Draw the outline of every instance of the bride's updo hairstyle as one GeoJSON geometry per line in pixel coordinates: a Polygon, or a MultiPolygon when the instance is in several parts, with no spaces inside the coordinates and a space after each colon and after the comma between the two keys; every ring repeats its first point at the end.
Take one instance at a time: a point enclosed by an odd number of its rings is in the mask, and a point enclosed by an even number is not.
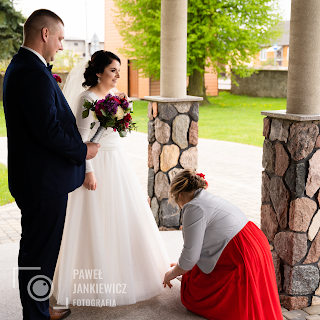
{"type": "Polygon", "coordinates": [[[190,169],[184,169],[175,175],[171,183],[170,188],[170,198],[173,198],[175,201],[178,197],[179,193],[184,192],[189,192],[194,191],[200,188],[206,189],[207,187],[207,183],[205,179],[201,177],[194,171],[190,169]]]}
{"type": "Polygon", "coordinates": [[[113,60],[117,60],[121,65],[121,61],[119,57],[111,52],[102,50],[98,51],[93,54],[88,66],[85,71],[84,74],[85,81],[82,84],[83,87],[92,87],[98,84],[98,76],[95,74],[103,73],[104,69],[109,65],[111,64],[113,60]]]}

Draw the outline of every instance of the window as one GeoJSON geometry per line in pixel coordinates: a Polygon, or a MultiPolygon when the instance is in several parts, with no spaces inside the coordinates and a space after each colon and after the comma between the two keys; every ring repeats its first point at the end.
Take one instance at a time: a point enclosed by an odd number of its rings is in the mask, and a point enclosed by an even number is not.
{"type": "Polygon", "coordinates": [[[289,47],[288,45],[287,52],[287,59],[289,62],[289,47]]]}
{"type": "Polygon", "coordinates": [[[74,43],[74,46],[78,46],[78,43],[74,43]]]}
{"type": "Polygon", "coordinates": [[[260,52],[260,61],[266,61],[267,59],[267,49],[262,49],[260,52]]]}
{"type": "Polygon", "coordinates": [[[276,52],[276,60],[278,61],[282,61],[283,59],[283,48],[279,48],[276,52]]]}

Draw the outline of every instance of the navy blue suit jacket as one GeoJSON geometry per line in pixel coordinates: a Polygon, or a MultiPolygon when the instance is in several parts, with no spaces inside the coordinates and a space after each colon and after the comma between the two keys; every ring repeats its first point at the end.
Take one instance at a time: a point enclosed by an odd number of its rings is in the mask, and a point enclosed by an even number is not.
{"type": "Polygon", "coordinates": [[[37,56],[27,49],[21,48],[13,58],[5,74],[3,89],[3,101],[7,127],[8,147],[8,174],[9,188],[12,195],[16,200],[33,199],[37,200],[54,198],[67,194],[83,184],[85,173],[85,159],[88,147],[83,143],[77,127],[75,118],[65,98],[51,73],[37,56]]]}

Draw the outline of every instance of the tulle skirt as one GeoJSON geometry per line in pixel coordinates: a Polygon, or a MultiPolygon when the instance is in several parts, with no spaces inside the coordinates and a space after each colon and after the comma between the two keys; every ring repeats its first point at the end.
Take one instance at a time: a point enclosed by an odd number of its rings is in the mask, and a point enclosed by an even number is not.
{"type": "Polygon", "coordinates": [[[102,300],[103,305],[111,301],[111,305],[125,305],[148,299],[162,293],[164,289],[162,284],[165,274],[169,268],[169,261],[165,247],[144,193],[134,170],[120,143],[119,133],[111,133],[101,141],[101,147],[98,154],[92,161],[95,176],[97,180],[97,190],[89,191],[82,186],[69,195],[66,219],[61,247],[53,282],[54,288],[54,295],[59,304],[65,305],[66,301],[71,304],[82,299],[102,300]]]}
{"type": "Polygon", "coordinates": [[[191,270],[182,276],[181,294],[181,299],[184,306],[191,311],[208,319],[221,320],[282,320],[283,318],[281,310],[273,263],[268,241],[260,229],[253,222],[248,222],[246,226],[229,242],[220,257],[217,264],[214,269],[210,274],[206,274],[201,271],[197,265],[191,270]]]}

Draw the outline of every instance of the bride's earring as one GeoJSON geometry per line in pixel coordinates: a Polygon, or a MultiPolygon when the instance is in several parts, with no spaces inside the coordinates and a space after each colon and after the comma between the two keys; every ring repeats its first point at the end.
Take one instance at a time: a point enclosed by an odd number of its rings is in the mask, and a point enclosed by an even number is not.
{"type": "Polygon", "coordinates": [[[97,83],[100,83],[101,81],[99,77],[98,78],[97,83]]]}

